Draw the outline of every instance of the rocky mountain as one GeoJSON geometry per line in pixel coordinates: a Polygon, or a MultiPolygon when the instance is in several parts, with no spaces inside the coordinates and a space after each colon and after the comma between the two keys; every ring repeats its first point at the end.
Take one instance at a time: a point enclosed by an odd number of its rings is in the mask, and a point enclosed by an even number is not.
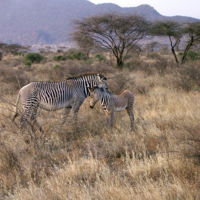
{"type": "MultiPolygon", "coordinates": [[[[72,19],[76,19],[84,17],[88,17],[94,15],[102,13],[111,12],[116,12],[127,13],[140,14],[146,17],[150,20],[161,19],[165,19],[166,17],[161,15],[152,7],[148,5],[143,5],[136,7],[126,8],[122,8],[114,4],[108,3],[96,5],[86,0],[0,0],[0,41],[7,43],[16,43],[24,45],[41,44],[39,45],[49,44],[53,44],[66,43],[69,39],[70,32],[72,31],[72,19]]],[[[169,18],[176,19],[182,21],[193,21],[198,19],[186,17],[177,16],[169,18]]]]}

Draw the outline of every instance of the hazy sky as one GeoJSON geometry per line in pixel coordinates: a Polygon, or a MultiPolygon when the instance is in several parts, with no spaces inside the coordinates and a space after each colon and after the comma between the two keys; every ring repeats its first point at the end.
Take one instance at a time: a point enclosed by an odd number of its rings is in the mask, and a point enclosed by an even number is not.
{"type": "Polygon", "coordinates": [[[192,17],[200,19],[200,0],[88,0],[91,2],[96,4],[105,3],[113,3],[118,5],[121,7],[134,7],[138,6],[142,4],[147,4],[151,6],[156,10],[162,15],[167,16],[173,16],[178,15],[192,17]]]}

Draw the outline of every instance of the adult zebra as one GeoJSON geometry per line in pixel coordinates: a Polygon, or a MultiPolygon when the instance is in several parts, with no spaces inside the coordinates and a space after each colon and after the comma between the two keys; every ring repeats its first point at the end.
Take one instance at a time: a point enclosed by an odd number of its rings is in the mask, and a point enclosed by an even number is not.
{"type": "Polygon", "coordinates": [[[76,122],[78,112],[80,107],[84,101],[90,94],[88,87],[92,87],[96,85],[101,88],[108,89],[106,81],[106,77],[102,75],[92,73],[94,74],[84,74],[74,77],[68,78],[67,80],[60,82],[33,82],[26,85],[20,89],[17,100],[15,110],[15,114],[13,118],[13,122],[19,114],[17,111],[17,109],[20,97],[23,105],[24,112],[22,116],[20,124],[20,128],[22,129],[26,121],[30,118],[30,120],[42,130],[37,122],[36,117],[38,107],[45,110],[49,111],[53,111],[65,108],[64,116],[64,121],[66,120],[66,116],[70,111],[71,108],[76,122]]]}

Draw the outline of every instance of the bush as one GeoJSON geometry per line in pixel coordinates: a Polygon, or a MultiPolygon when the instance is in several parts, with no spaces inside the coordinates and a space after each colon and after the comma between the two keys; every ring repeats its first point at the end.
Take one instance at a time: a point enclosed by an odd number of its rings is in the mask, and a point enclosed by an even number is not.
{"type": "Polygon", "coordinates": [[[132,70],[136,70],[141,69],[142,62],[138,59],[135,59],[124,63],[124,66],[122,67],[127,68],[132,71],[132,70]]]}
{"type": "Polygon", "coordinates": [[[61,67],[58,63],[57,65],[53,66],[54,71],[55,70],[60,68],[61,67]]]}
{"type": "Polygon", "coordinates": [[[79,51],[78,51],[75,49],[69,49],[68,51],[64,52],[64,56],[68,59],[73,60],[75,59],[80,60],[86,60],[86,56],[83,52],[79,51]]]}
{"type": "MultiPolygon", "coordinates": [[[[192,50],[188,51],[186,58],[188,61],[188,59],[191,60],[195,60],[199,59],[199,53],[194,51],[190,51],[192,50]]],[[[183,53],[184,52],[179,52],[179,54],[181,57],[182,59],[183,53]]]]}
{"type": "Polygon", "coordinates": [[[105,61],[106,60],[105,56],[104,56],[100,54],[96,54],[95,57],[96,58],[100,61],[98,62],[105,61]]]}
{"type": "Polygon", "coordinates": [[[194,51],[188,51],[187,56],[189,58],[192,60],[197,60],[199,57],[199,53],[194,51]]]}
{"type": "Polygon", "coordinates": [[[166,69],[168,65],[168,63],[166,59],[162,58],[160,58],[160,59],[156,61],[155,66],[157,70],[157,71],[159,74],[160,75],[164,75],[166,69]]]}
{"type": "Polygon", "coordinates": [[[159,59],[160,57],[160,55],[156,52],[150,52],[152,53],[148,53],[147,56],[148,58],[155,59],[159,59]]]}
{"type": "Polygon", "coordinates": [[[29,60],[28,60],[24,62],[24,65],[29,66],[31,66],[32,62],[29,60]]]}
{"type": "Polygon", "coordinates": [[[27,53],[25,56],[25,61],[29,61],[33,63],[37,63],[41,62],[44,58],[43,56],[38,53],[27,53]]]}
{"type": "Polygon", "coordinates": [[[195,90],[199,90],[200,88],[200,78],[199,80],[200,74],[200,70],[199,66],[186,66],[179,69],[180,76],[180,79],[177,79],[176,82],[178,89],[180,86],[183,90],[188,91],[195,90]]]}
{"type": "Polygon", "coordinates": [[[87,59],[85,62],[85,64],[90,65],[94,62],[93,61],[92,59],[87,59]]]}
{"type": "Polygon", "coordinates": [[[79,60],[83,60],[84,58],[84,53],[80,52],[77,52],[73,54],[73,58],[79,60]]]}
{"type": "Polygon", "coordinates": [[[67,55],[67,59],[73,60],[74,59],[72,55],[67,55]]]}
{"type": "Polygon", "coordinates": [[[67,60],[67,58],[61,55],[57,55],[59,56],[55,56],[54,55],[53,60],[58,61],[63,61],[67,60]]]}

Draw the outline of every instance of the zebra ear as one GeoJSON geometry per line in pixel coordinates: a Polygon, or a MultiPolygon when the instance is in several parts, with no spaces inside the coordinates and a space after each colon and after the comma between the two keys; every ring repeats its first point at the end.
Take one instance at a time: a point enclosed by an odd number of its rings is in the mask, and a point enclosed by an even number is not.
{"type": "Polygon", "coordinates": [[[94,88],[89,88],[90,92],[94,92],[94,88]]]}
{"type": "Polygon", "coordinates": [[[102,81],[99,74],[97,74],[98,79],[101,84],[102,82],[102,81]]]}

